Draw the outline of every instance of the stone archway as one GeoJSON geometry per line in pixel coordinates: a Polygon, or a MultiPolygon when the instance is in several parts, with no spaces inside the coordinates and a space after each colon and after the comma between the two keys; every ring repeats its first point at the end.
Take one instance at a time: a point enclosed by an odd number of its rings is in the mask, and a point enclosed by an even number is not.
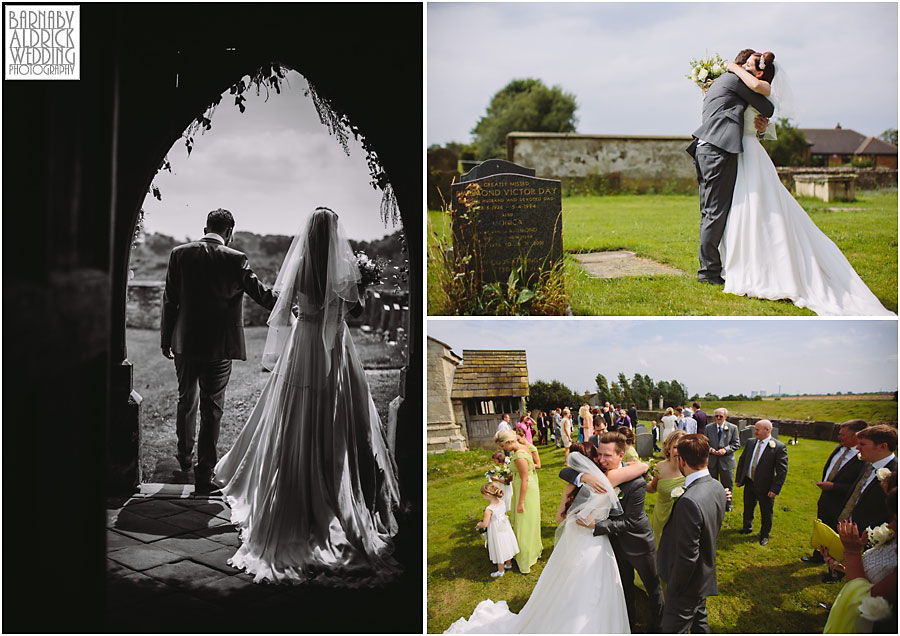
{"type": "MultiPolygon", "coordinates": [[[[394,188],[409,244],[411,329],[406,398],[400,421],[419,421],[421,413],[421,244],[421,144],[422,102],[421,5],[177,5],[85,5],[81,7],[81,80],[4,82],[4,210],[6,216],[4,249],[5,509],[7,522],[5,572],[22,592],[38,589],[54,600],[54,611],[36,614],[9,598],[3,626],[9,631],[103,631],[104,510],[106,494],[130,484],[127,448],[134,430],[124,326],[128,249],[138,210],[161,158],[197,113],[238,78],[269,60],[279,60],[303,73],[363,133],[378,155],[394,188]],[[390,80],[390,97],[372,98],[385,92],[386,78],[390,80]]],[[[397,459],[405,494],[414,507],[406,519],[409,536],[421,536],[414,526],[422,521],[421,438],[402,436],[397,459]]]]}

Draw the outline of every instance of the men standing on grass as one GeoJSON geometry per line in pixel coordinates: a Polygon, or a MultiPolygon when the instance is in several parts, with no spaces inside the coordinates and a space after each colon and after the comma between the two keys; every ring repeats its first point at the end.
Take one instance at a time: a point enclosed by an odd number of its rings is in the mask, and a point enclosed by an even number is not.
{"type": "Polygon", "coordinates": [[[563,448],[561,424],[562,420],[560,408],[556,408],[552,413],[553,428],[553,432],[555,439],[555,448],[563,448]]]}
{"type": "Polygon", "coordinates": [[[737,469],[735,480],[738,487],[744,487],[743,506],[743,525],[740,534],[750,534],[755,506],[759,504],[761,522],[759,540],[761,546],[767,545],[771,530],[775,498],[781,490],[786,478],[788,467],[788,459],[785,445],[771,437],[772,423],[768,420],[758,420],[754,427],[754,439],[746,441],[737,469]]]}
{"type": "MultiPolygon", "coordinates": [[[[728,410],[724,408],[717,408],[714,413],[715,422],[697,431],[704,432],[710,443],[710,457],[708,466],[711,476],[719,481],[725,489],[732,490],[732,473],[735,467],[734,453],[740,446],[740,437],[737,427],[727,421],[728,410]]],[[[726,504],[726,512],[731,510],[731,500],[726,504]]],[[[768,429],[771,430],[771,422],[768,429]]]]}
{"type": "MultiPolygon", "coordinates": [[[[858,432],[867,427],[866,421],[858,420],[850,420],[840,425],[837,436],[839,444],[831,453],[823,466],[822,479],[816,485],[821,491],[817,504],[817,518],[836,531],[837,518],[864,466],[862,461],[854,461],[859,453],[856,449],[858,432]]],[[[824,559],[818,550],[814,550],[812,555],[801,557],[801,561],[808,563],[824,563],[824,559]]],[[[838,579],[833,576],[826,575],[826,578],[838,579]]]]}
{"type": "Polygon", "coordinates": [[[893,453],[897,449],[898,435],[897,428],[885,425],[877,425],[865,428],[857,433],[857,448],[860,458],[865,464],[860,476],[856,481],[843,508],[838,516],[838,521],[849,519],[855,522],[860,535],[867,527],[874,528],[889,520],[889,513],[884,504],[884,495],[880,481],[897,469],[897,460],[893,453]]]}

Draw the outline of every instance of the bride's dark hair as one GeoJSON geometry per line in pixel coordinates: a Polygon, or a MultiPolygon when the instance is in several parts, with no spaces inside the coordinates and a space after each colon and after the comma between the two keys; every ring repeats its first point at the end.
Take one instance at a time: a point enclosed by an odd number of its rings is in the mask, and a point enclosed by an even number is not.
{"type": "Polygon", "coordinates": [[[763,74],[760,79],[771,84],[776,72],[774,63],[775,55],[773,52],[765,52],[760,55],[760,59],[763,61],[765,68],[761,69],[763,74]]]}
{"type": "Polygon", "coordinates": [[[299,278],[301,283],[300,289],[317,302],[321,302],[324,297],[324,291],[327,274],[327,267],[332,226],[337,215],[334,211],[326,207],[317,207],[311,219],[307,235],[309,259],[302,264],[299,278]]]}
{"type": "MultiPolygon", "coordinates": [[[[581,443],[572,443],[569,447],[569,453],[578,453],[583,455],[589,459],[599,467],[597,447],[590,442],[585,442],[581,443]]],[[[574,489],[568,496],[564,508],[565,513],[567,513],[578,491],[574,489]]]]}

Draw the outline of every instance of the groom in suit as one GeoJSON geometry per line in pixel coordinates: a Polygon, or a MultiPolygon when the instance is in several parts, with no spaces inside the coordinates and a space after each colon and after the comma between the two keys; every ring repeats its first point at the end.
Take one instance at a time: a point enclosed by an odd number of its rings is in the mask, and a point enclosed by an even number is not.
{"type": "Polygon", "coordinates": [[[226,388],[231,373],[232,359],[246,360],[242,313],[244,292],[268,310],[273,308],[277,297],[272,290],[261,283],[250,268],[246,254],[227,247],[233,238],[234,218],[228,210],[218,209],[208,213],[203,239],[174,248],[170,255],[161,315],[161,346],[164,357],[174,360],[178,382],[178,400],[176,417],[177,457],[182,471],[190,470],[195,439],[197,413],[199,404],[200,424],[195,472],[195,492],[203,494],[211,492],[211,476],[217,461],[217,444],[226,388]]]}
{"type": "Polygon", "coordinates": [[[754,427],[754,440],[747,440],[738,463],[735,480],[738,487],[744,487],[743,504],[743,526],[739,534],[750,534],[755,506],[759,504],[761,522],[759,540],[759,545],[766,546],[771,530],[775,498],[779,493],[785,481],[788,468],[788,460],[786,446],[781,442],[771,437],[772,423],[768,420],[758,420],[754,427]]]}
{"type": "MultiPolygon", "coordinates": [[[[663,600],[657,571],[654,538],[644,506],[646,482],[642,476],[619,485],[623,514],[587,524],[577,520],[580,526],[593,527],[594,536],[608,535],[615,554],[622,584],[630,623],[634,626],[635,614],[635,597],[634,572],[637,571],[648,594],[651,613],[648,629],[651,633],[660,631],[663,607],[663,600]]],[[[597,444],[599,466],[605,472],[621,466],[626,444],[626,436],[617,432],[602,433],[597,444]]],[[[568,467],[559,472],[561,478],[577,486],[581,485],[580,474],[568,467]]],[[[584,475],[584,483],[590,486],[590,475],[584,475]]]]}
{"type": "Polygon", "coordinates": [[[838,520],[849,519],[855,522],[860,533],[867,527],[874,528],[890,520],[890,513],[884,503],[884,493],[878,472],[883,469],[889,473],[897,470],[898,464],[895,454],[898,442],[898,432],[896,428],[886,425],[874,425],[861,430],[857,435],[858,458],[865,464],[842,510],[838,516],[838,520]]]}
{"type": "MultiPolygon", "coordinates": [[[[700,211],[698,282],[722,286],[722,265],[718,249],[730,210],[737,173],[737,155],[741,152],[745,109],[749,103],[762,114],[754,122],[757,131],[764,132],[767,123],[765,119],[773,115],[774,107],[765,97],[752,91],[734,73],[725,73],[712,83],[703,101],[701,126],[693,133],[694,139],[686,150],[694,160],[699,189],[700,211]]],[[[756,76],[763,75],[756,65],[760,54],[745,48],[734,60],[756,76]]]]}
{"type": "MultiPolygon", "coordinates": [[[[698,428],[698,432],[705,432],[710,444],[710,454],[708,462],[708,469],[711,476],[720,481],[723,487],[732,490],[733,483],[732,476],[735,466],[734,451],[740,448],[740,437],[737,427],[727,421],[728,411],[722,407],[714,411],[714,423],[708,425],[703,429],[698,428]]],[[[726,502],[726,513],[731,510],[731,501],[726,502]]]]}
{"type": "Polygon", "coordinates": [[[717,594],[716,571],[715,566],[717,537],[724,515],[726,499],[723,486],[710,477],[707,465],[709,446],[707,438],[700,433],[683,436],[677,445],[679,469],[685,477],[683,491],[673,490],[672,495],[675,499],[670,516],[663,530],[657,553],[660,579],[667,584],[662,625],[662,633],[709,633],[705,597],[717,594]]]}

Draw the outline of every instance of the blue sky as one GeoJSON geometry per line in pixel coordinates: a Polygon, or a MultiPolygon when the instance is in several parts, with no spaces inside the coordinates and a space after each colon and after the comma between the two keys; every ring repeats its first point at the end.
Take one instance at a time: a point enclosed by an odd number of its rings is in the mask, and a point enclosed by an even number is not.
{"type": "Polygon", "coordinates": [[[657,380],[678,380],[686,384],[690,393],[747,394],[759,390],[776,393],[780,384],[784,393],[818,393],[883,390],[892,391],[898,389],[897,324],[896,320],[760,319],[675,319],[661,320],[531,319],[441,319],[428,319],[427,334],[449,345],[461,356],[464,349],[526,349],[530,381],[558,379],[575,391],[593,390],[598,372],[614,380],[621,370],[629,379],[637,372],[657,380]]]}
{"type": "Polygon", "coordinates": [[[427,9],[427,144],[466,140],[494,94],[513,78],[535,77],[577,95],[578,133],[596,134],[689,135],[699,124],[702,92],[685,77],[690,59],[716,53],[730,60],[743,47],[776,52],[776,65],[788,70],[801,113],[794,123],[803,128],[832,128],[837,123],[869,136],[897,126],[898,96],[898,5],[894,3],[628,3],[429,3],[427,9]]]}
{"type": "Polygon", "coordinates": [[[213,115],[211,131],[194,136],[194,148],[189,158],[181,140],[168,152],[173,174],[160,172],[154,181],[163,194],[161,203],[149,195],[144,201],[146,231],[164,233],[179,239],[201,237],[208,211],[220,207],[230,209],[236,218],[236,230],[267,234],[293,235],[302,227],[306,217],[319,205],[331,207],[339,214],[349,238],[369,240],[392,233],[395,228],[382,225],[379,213],[381,193],[371,187],[364,154],[358,142],[350,138],[350,156],[346,155],[338,142],[321,123],[309,97],[302,95],[307,81],[295,71],[288,74],[289,86],[277,94],[255,96],[255,91],[247,91],[246,111],[242,114],[233,104],[233,97],[226,95],[213,115]]]}

